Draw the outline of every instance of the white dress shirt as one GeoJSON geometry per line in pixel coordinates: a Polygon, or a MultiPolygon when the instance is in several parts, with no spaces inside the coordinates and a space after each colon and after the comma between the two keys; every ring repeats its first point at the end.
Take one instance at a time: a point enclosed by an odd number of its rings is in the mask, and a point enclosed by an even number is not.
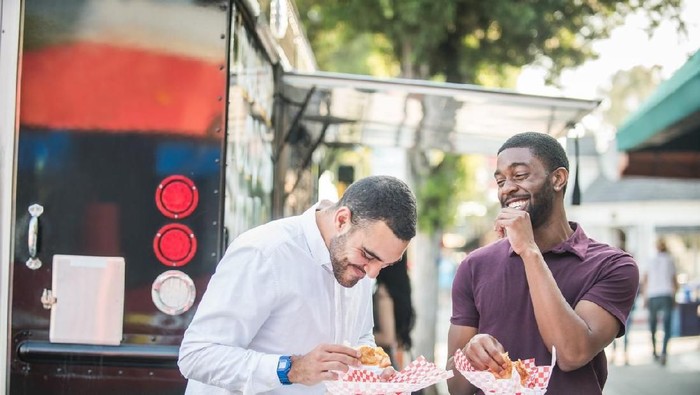
{"type": "Polygon", "coordinates": [[[250,230],[239,236],[229,247],[213,275],[181,344],[178,364],[183,375],[189,379],[186,395],[247,394],[325,394],[325,386],[321,384],[311,387],[298,384],[284,386],[280,383],[276,371],[280,355],[303,355],[322,343],[373,344],[372,281],[366,277],[351,288],[342,287],[333,276],[329,253],[316,223],[315,215],[317,204],[300,216],[277,220],[250,230]]]}

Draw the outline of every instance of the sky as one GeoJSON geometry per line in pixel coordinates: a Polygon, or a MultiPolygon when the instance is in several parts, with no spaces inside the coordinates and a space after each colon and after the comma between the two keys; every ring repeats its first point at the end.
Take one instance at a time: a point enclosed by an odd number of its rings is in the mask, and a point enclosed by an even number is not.
{"type": "Polygon", "coordinates": [[[599,58],[585,63],[576,69],[564,71],[561,76],[562,90],[544,86],[543,71],[535,67],[525,67],[518,81],[517,89],[522,92],[583,98],[599,98],[601,89],[606,89],[612,76],[618,71],[630,69],[638,64],[648,67],[656,65],[661,66],[662,77],[668,78],[687,61],[688,57],[700,48],[700,0],[684,0],[682,18],[686,21],[688,33],[687,37],[682,37],[670,23],[663,23],[650,39],[644,31],[645,21],[642,15],[632,15],[627,18],[625,24],[615,29],[609,39],[601,40],[593,44],[594,50],[600,54],[599,58]]]}

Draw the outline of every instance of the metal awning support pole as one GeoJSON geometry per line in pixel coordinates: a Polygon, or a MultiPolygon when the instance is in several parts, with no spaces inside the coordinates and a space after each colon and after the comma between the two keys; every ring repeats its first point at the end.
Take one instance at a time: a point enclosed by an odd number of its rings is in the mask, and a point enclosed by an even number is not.
{"type": "Polygon", "coordinates": [[[579,182],[580,161],[579,148],[579,136],[577,132],[574,140],[575,156],[575,162],[576,160],[575,169],[575,176],[573,189],[572,196],[572,205],[576,205],[576,206],[581,204],[581,194],[579,182]]]}
{"type": "Polygon", "coordinates": [[[319,136],[303,160],[301,165],[297,172],[297,176],[294,184],[288,193],[285,194],[285,199],[295,190],[299,183],[301,179],[301,175],[303,171],[309,164],[314,153],[318,147],[323,141],[325,137],[327,130],[330,125],[330,122],[326,121],[323,124],[321,132],[319,136]]]}
{"type": "Polygon", "coordinates": [[[275,154],[273,158],[273,162],[277,162],[285,145],[288,141],[292,132],[297,128],[306,109],[317,87],[311,87],[294,118],[289,128],[283,136],[276,148],[275,154]]]}

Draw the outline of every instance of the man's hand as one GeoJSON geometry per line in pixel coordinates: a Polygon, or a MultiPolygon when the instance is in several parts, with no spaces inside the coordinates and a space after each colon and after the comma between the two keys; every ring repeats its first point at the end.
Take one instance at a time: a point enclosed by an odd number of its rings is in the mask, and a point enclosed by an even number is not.
{"type": "Polygon", "coordinates": [[[531,221],[528,212],[523,210],[508,208],[501,209],[495,221],[494,229],[500,237],[507,237],[515,253],[519,255],[529,249],[538,249],[535,241],[531,221]]]}
{"type": "Polygon", "coordinates": [[[309,386],[314,385],[326,380],[335,380],[337,377],[336,371],[347,372],[349,366],[359,367],[359,363],[360,352],[353,348],[346,346],[334,344],[321,344],[305,355],[292,357],[292,366],[288,376],[291,382],[302,384],[309,386]]]}
{"type": "Polygon", "coordinates": [[[490,369],[495,372],[500,372],[504,369],[505,361],[501,354],[505,352],[503,346],[493,336],[486,334],[477,334],[465,345],[462,351],[469,361],[472,366],[477,370],[486,370],[490,369]]]}
{"type": "Polygon", "coordinates": [[[397,373],[394,368],[390,366],[390,367],[385,368],[382,372],[379,377],[381,381],[386,382],[386,381],[390,381],[395,375],[397,373]]]}

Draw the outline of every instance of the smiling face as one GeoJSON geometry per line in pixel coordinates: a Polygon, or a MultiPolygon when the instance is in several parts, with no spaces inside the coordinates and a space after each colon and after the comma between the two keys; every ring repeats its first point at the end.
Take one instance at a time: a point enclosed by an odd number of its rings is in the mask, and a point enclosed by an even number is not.
{"type": "Polygon", "coordinates": [[[408,242],[400,239],[394,235],[390,228],[383,221],[376,221],[361,225],[349,225],[331,239],[329,249],[334,275],[341,285],[348,288],[353,286],[366,275],[375,279],[381,269],[400,260],[403,253],[406,249],[408,242]]]}
{"type": "Polygon", "coordinates": [[[502,207],[525,210],[529,213],[533,228],[537,228],[548,221],[553,213],[554,199],[556,194],[551,175],[544,166],[541,160],[534,156],[528,148],[510,148],[503,150],[498,156],[497,169],[494,174],[498,187],[499,199],[502,207]]]}

